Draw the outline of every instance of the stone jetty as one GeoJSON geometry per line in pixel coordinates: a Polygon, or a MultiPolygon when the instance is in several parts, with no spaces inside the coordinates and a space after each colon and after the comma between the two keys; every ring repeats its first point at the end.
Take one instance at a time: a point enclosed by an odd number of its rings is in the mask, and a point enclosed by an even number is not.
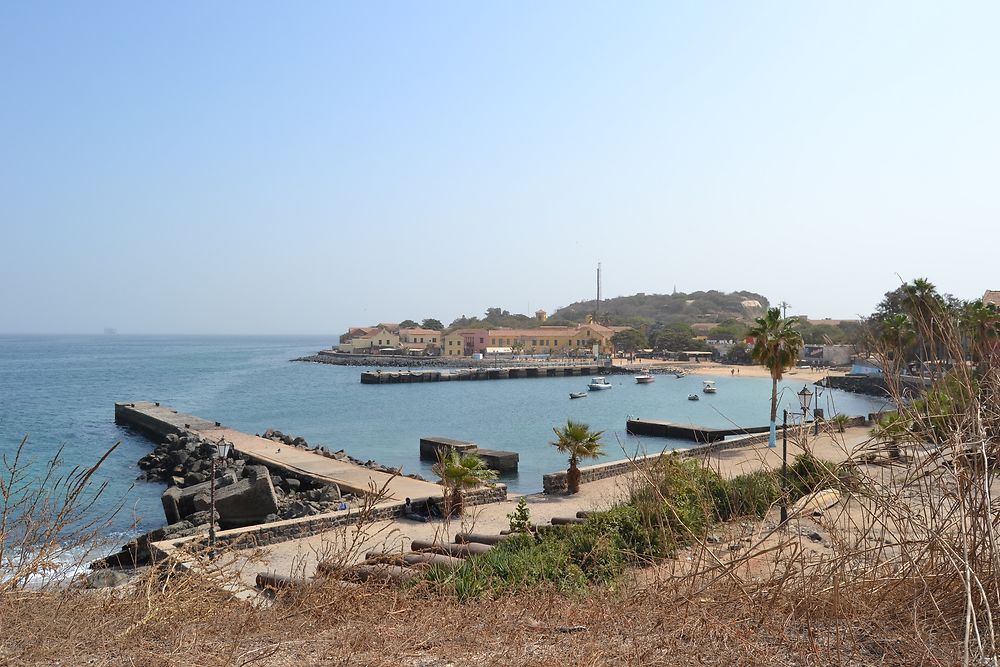
{"type": "Polygon", "coordinates": [[[437,436],[428,436],[420,439],[420,459],[433,461],[442,455],[447,455],[450,451],[455,451],[461,454],[477,454],[489,468],[501,473],[507,473],[518,472],[519,454],[515,452],[480,448],[476,443],[437,436]]]}
{"type": "Polygon", "coordinates": [[[509,367],[485,367],[460,369],[451,371],[423,370],[393,371],[386,370],[366,371],[361,374],[361,384],[389,384],[458,381],[494,380],[504,379],[579,376],[598,376],[626,372],[614,367],[595,363],[574,365],[536,365],[509,367]]]}

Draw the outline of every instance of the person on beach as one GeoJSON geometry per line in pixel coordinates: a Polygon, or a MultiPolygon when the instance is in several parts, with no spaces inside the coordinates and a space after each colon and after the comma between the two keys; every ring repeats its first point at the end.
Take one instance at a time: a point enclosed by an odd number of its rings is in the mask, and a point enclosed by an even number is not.
{"type": "Polygon", "coordinates": [[[408,519],[420,522],[427,522],[428,518],[420,514],[415,511],[412,504],[411,499],[407,497],[404,504],[403,515],[408,519]]]}

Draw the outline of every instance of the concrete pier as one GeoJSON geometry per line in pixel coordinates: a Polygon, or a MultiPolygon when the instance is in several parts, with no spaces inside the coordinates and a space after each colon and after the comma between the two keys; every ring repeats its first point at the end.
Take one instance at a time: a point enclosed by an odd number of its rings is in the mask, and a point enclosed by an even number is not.
{"type": "Polygon", "coordinates": [[[662,420],[636,419],[629,419],[626,424],[627,432],[634,435],[684,439],[702,443],[716,442],[730,436],[768,432],[770,426],[735,428],[715,428],[674,422],[662,420]]]}
{"type": "Polygon", "coordinates": [[[142,402],[116,402],[115,407],[115,421],[119,424],[133,427],[158,440],[171,433],[181,435],[188,432],[215,442],[224,437],[239,452],[251,460],[323,484],[336,483],[341,490],[357,495],[368,495],[385,487],[387,498],[401,501],[407,497],[417,499],[442,497],[442,487],[433,483],[371,469],[348,461],[326,456],[317,451],[299,448],[241,432],[193,415],[181,413],[158,403],[142,402]]]}
{"type": "Polygon", "coordinates": [[[475,454],[481,458],[488,467],[501,473],[518,472],[519,454],[515,452],[480,448],[477,444],[471,442],[436,436],[420,438],[420,458],[426,460],[436,460],[439,455],[444,455],[451,451],[456,451],[463,454],[475,454]]]}
{"type": "MultiPolygon", "coordinates": [[[[770,425],[750,427],[728,428],[717,428],[673,422],[664,420],[634,419],[628,419],[626,425],[627,432],[634,435],[691,440],[700,443],[708,443],[717,442],[727,437],[765,433],[769,431],[770,425]]],[[[782,426],[778,423],[777,432],[782,432],[782,426]]],[[[812,419],[805,424],[812,424],[812,419]]],[[[795,428],[800,428],[796,423],[795,428]]]]}
{"type": "Polygon", "coordinates": [[[416,371],[407,370],[397,371],[382,370],[366,371],[361,374],[361,384],[385,384],[508,379],[525,378],[575,376],[598,376],[615,373],[616,368],[594,363],[575,365],[533,365],[514,367],[492,368],[472,368],[449,371],[430,370],[416,371]]]}

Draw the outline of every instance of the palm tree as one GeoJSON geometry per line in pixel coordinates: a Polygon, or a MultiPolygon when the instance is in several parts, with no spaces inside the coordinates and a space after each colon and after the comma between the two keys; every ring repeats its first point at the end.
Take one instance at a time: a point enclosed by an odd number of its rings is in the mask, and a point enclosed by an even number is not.
{"type": "Polygon", "coordinates": [[[780,308],[769,308],[764,317],[755,319],[755,324],[747,334],[755,340],[751,354],[754,361],[768,369],[772,379],[772,392],[771,401],[769,447],[776,447],[777,385],[782,378],[784,371],[794,366],[803,348],[803,338],[795,327],[795,318],[782,317],[780,308]]]}
{"type": "Polygon", "coordinates": [[[916,341],[916,335],[911,320],[906,314],[899,313],[889,316],[878,324],[877,334],[879,341],[885,348],[884,363],[893,367],[882,369],[888,375],[898,375],[901,369],[901,365],[905,363],[909,351],[916,341]]]}
{"type": "Polygon", "coordinates": [[[920,373],[923,377],[926,362],[930,362],[932,375],[936,375],[937,363],[940,359],[940,352],[938,348],[938,333],[943,327],[943,316],[947,306],[934,285],[926,278],[917,278],[910,284],[904,284],[902,305],[912,319],[919,344],[917,351],[921,368],[920,373]]]}
{"type": "Polygon", "coordinates": [[[604,431],[591,431],[588,425],[568,420],[565,426],[560,428],[553,428],[557,441],[549,443],[557,448],[559,452],[569,455],[569,467],[567,473],[567,487],[570,494],[579,493],[580,481],[580,472],[578,466],[580,459],[595,459],[602,455],[603,444],[601,440],[604,431]]]}
{"type": "Polygon", "coordinates": [[[464,508],[463,489],[473,488],[496,479],[499,475],[496,471],[488,468],[480,457],[474,454],[461,454],[454,450],[449,450],[447,454],[439,455],[438,460],[432,467],[432,472],[439,477],[441,485],[445,487],[444,503],[445,507],[445,516],[450,516],[454,513],[461,515],[464,508]]]}
{"type": "Polygon", "coordinates": [[[998,335],[1000,335],[1000,313],[994,305],[985,303],[981,300],[976,300],[965,304],[960,313],[960,323],[966,342],[967,353],[971,361],[980,361],[984,357],[991,354],[996,347],[998,335]]]}

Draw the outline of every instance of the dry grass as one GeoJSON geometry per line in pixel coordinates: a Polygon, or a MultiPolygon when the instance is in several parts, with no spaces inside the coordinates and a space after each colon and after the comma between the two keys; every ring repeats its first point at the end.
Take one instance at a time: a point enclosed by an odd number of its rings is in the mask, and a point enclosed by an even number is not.
{"type": "MultiPolygon", "coordinates": [[[[944,404],[961,409],[940,410],[929,402],[901,403],[900,418],[908,427],[890,443],[876,438],[852,465],[852,497],[817,519],[828,543],[817,551],[797,532],[774,527],[774,511],[761,521],[735,523],[729,528],[749,537],[740,549],[708,544],[701,535],[677,560],[631,574],[614,586],[594,588],[576,597],[541,589],[497,599],[462,603],[422,586],[404,590],[373,585],[348,586],[329,580],[282,592],[268,601],[237,599],[220,589],[220,567],[205,559],[188,572],[163,562],[126,587],[109,591],[31,590],[9,585],[0,596],[0,662],[7,664],[248,665],[603,665],[997,665],[1000,594],[995,436],[1000,432],[1000,381],[992,345],[977,352],[978,372],[961,365],[949,374],[957,400],[944,404]]],[[[967,341],[941,313],[928,308],[931,325],[914,317],[926,355],[963,357],[967,341]]]]}

